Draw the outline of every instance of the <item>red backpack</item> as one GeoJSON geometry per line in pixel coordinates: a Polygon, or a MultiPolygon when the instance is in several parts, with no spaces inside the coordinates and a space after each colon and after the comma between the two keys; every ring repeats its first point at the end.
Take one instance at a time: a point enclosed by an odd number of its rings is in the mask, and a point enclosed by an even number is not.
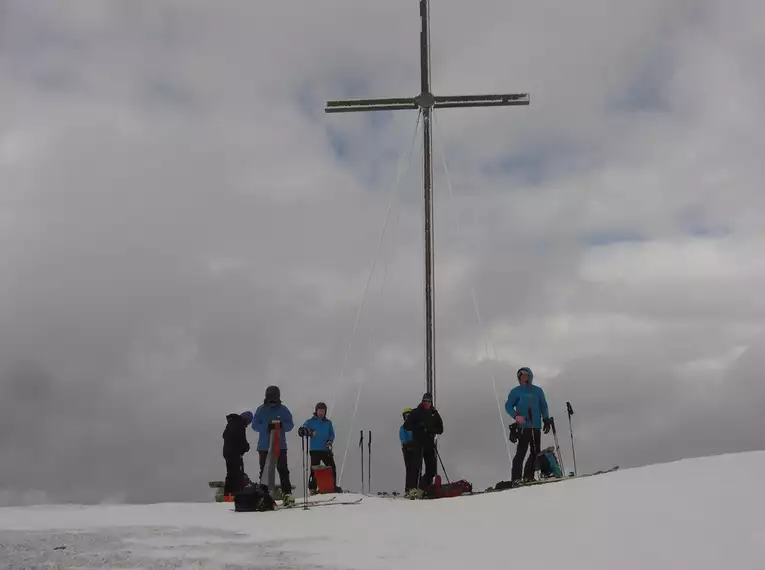
{"type": "Polygon", "coordinates": [[[433,498],[440,498],[455,497],[467,494],[472,493],[472,484],[466,480],[461,480],[442,484],[440,475],[436,475],[434,483],[428,493],[433,498]]]}

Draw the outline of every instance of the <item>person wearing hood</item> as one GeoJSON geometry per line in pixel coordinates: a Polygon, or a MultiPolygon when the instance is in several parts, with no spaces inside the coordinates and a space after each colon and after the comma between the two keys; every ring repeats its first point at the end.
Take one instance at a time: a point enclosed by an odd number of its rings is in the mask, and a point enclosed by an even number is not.
{"type": "MultiPolygon", "coordinates": [[[[332,450],[335,434],[332,421],[327,416],[327,405],[323,402],[316,403],[314,414],[299,429],[297,434],[301,437],[310,437],[310,467],[318,466],[322,463],[332,469],[333,485],[335,492],[341,492],[337,485],[336,467],[332,450]]],[[[308,484],[310,491],[315,491],[318,486],[312,469],[308,484]]]]}
{"type": "MultiPolygon", "coordinates": [[[[418,474],[417,463],[420,458],[415,447],[413,440],[412,432],[406,429],[403,422],[399,429],[399,434],[405,466],[405,494],[409,494],[410,490],[417,488],[417,480],[418,474]]],[[[402,413],[403,420],[405,423],[413,409],[407,408],[402,413]]]]}
{"type": "Polygon", "coordinates": [[[224,441],[223,446],[223,455],[226,465],[226,476],[224,484],[224,495],[232,495],[242,490],[244,483],[244,474],[243,455],[251,449],[246,437],[246,428],[252,422],[253,416],[252,412],[247,411],[240,414],[232,413],[226,416],[227,424],[222,435],[224,441]]]}
{"type": "Polygon", "coordinates": [[[292,413],[282,402],[280,396],[280,389],[276,386],[269,386],[266,390],[263,404],[258,407],[253,415],[252,429],[259,434],[257,446],[259,457],[260,478],[262,476],[268,455],[270,434],[276,425],[280,426],[279,435],[279,443],[280,449],[276,467],[279,475],[282,495],[287,502],[292,498],[291,492],[293,488],[290,479],[290,473],[288,467],[286,433],[295,428],[292,413]]]}
{"type": "Polygon", "coordinates": [[[529,367],[522,367],[517,372],[517,378],[519,385],[510,390],[505,406],[506,412],[515,420],[517,431],[517,447],[512,466],[511,482],[518,483],[522,480],[528,482],[533,481],[537,454],[540,450],[541,440],[540,428],[546,434],[550,431],[551,425],[548,406],[544,390],[540,387],[533,384],[533,373],[529,367]],[[528,450],[529,455],[524,468],[523,462],[528,450]]]}
{"type": "Polygon", "coordinates": [[[431,393],[425,393],[419,405],[409,413],[403,424],[404,429],[411,432],[414,451],[415,472],[419,482],[418,489],[412,489],[409,493],[423,491],[431,485],[437,471],[437,458],[435,437],[443,433],[444,429],[442,418],[439,413],[433,405],[433,399],[431,393]],[[425,465],[425,473],[420,477],[423,460],[425,465]]]}

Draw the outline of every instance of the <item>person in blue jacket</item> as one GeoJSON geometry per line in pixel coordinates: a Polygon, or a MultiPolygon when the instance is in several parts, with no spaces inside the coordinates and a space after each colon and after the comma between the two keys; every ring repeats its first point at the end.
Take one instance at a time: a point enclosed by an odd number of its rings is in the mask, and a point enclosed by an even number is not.
{"type": "Polygon", "coordinates": [[[529,367],[522,367],[517,372],[518,385],[509,392],[505,407],[506,411],[517,423],[519,430],[516,453],[513,460],[511,479],[514,484],[520,482],[522,476],[524,481],[533,481],[537,454],[539,453],[541,442],[540,430],[542,426],[545,434],[549,433],[551,426],[549,412],[545,394],[542,388],[533,384],[533,373],[529,367]],[[523,461],[528,449],[529,455],[524,468],[523,461]]]}
{"type": "MultiPolygon", "coordinates": [[[[335,434],[332,421],[326,417],[327,411],[327,406],[323,401],[316,404],[313,416],[304,423],[298,431],[299,437],[310,437],[310,461],[311,467],[318,466],[321,462],[332,469],[334,492],[341,492],[337,485],[336,467],[332,450],[335,434]]],[[[317,485],[312,469],[308,484],[310,491],[316,491],[317,485]]]]}
{"type": "MultiPolygon", "coordinates": [[[[403,423],[399,429],[399,434],[405,466],[405,494],[409,493],[409,491],[418,487],[418,470],[417,466],[420,458],[417,454],[416,447],[413,440],[413,436],[411,431],[406,429],[403,423]]],[[[407,407],[402,414],[405,423],[413,409],[407,407]]]]}
{"type": "Polygon", "coordinates": [[[276,466],[280,479],[280,484],[283,497],[288,501],[291,497],[292,486],[290,480],[290,475],[288,467],[286,433],[294,429],[294,421],[290,410],[280,400],[280,389],[276,386],[269,386],[265,392],[264,403],[257,408],[253,415],[252,424],[252,429],[259,434],[257,446],[259,456],[260,478],[262,475],[268,454],[270,434],[276,424],[280,426],[279,439],[280,451],[276,466]]]}

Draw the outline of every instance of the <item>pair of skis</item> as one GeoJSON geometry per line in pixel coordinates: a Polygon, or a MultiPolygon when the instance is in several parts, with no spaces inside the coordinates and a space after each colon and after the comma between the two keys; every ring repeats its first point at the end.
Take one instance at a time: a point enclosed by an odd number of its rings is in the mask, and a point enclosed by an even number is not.
{"type": "Polygon", "coordinates": [[[276,510],[281,510],[294,509],[299,507],[305,510],[315,507],[347,505],[352,505],[361,503],[364,497],[348,500],[334,501],[338,498],[334,496],[329,498],[321,499],[305,500],[297,502],[293,505],[287,506],[277,505],[276,510]]]}

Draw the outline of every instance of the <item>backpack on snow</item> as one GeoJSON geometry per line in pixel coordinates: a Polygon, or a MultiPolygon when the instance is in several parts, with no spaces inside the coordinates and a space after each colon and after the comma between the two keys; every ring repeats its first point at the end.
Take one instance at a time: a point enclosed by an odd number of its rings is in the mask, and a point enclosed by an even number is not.
{"type": "Polygon", "coordinates": [[[537,469],[540,471],[543,478],[559,478],[563,476],[563,474],[556,456],[553,447],[548,447],[540,452],[537,458],[537,469]]]}
{"type": "Polygon", "coordinates": [[[249,480],[242,491],[234,495],[234,507],[236,512],[258,512],[275,510],[276,503],[269,493],[267,486],[249,480]]]}
{"type": "Polygon", "coordinates": [[[454,481],[446,484],[442,484],[440,475],[436,475],[433,484],[425,490],[425,496],[432,499],[437,498],[455,497],[472,492],[472,484],[465,480],[454,481]]]}

